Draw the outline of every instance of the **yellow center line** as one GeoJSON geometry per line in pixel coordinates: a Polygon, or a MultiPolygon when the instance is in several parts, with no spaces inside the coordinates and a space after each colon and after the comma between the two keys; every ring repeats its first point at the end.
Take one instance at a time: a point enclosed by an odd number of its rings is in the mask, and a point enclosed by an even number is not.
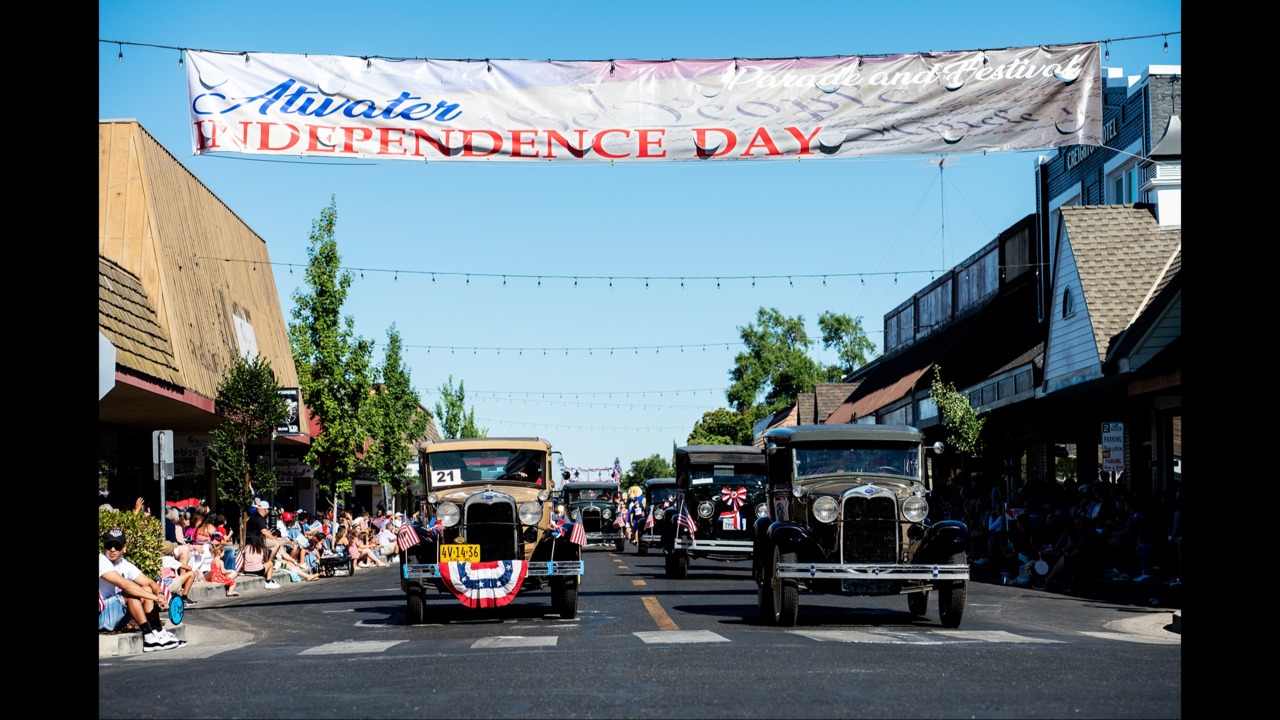
{"type": "Polygon", "coordinates": [[[629,569],[629,566],[624,565],[620,565],[619,564],[618,569],[629,569]]]}
{"type": "Polygon", "coordinates": [[[659,630],[666,631],[679,630],[678,626],[674,623],[661,606],[656,597],[650,596],[645,596],[641,598],[651,616],[655,621],[659,630]]]}
{"type": "Polygon", "coordinates": [[[637,580],[632,580],[633,585],[636,586],[643,586],[647,584],[645,580],[639,579],[635,579],[637,580]]]}

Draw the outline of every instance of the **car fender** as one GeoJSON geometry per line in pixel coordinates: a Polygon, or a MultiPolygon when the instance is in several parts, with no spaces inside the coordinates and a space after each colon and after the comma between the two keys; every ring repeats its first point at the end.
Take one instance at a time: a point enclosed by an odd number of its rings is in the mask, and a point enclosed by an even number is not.
{"type": "Polygon", "coordinates": [[[945,562],[955,554],[967,551],[969,533],[967,527],[963,522],[956,520],[942,520],[928,527],[915,558],[915,562],[945,562]]]}
{"type": "Polygon", "coordinates": [[[792,523],[779,521],[773,523],[768,527],[767,534],[769,545],[776,547],[783,552],[795,552],[800,556],[807,556],[812,548],[815,552],[818,544],[812,533],[805,527],[792,523]]]}

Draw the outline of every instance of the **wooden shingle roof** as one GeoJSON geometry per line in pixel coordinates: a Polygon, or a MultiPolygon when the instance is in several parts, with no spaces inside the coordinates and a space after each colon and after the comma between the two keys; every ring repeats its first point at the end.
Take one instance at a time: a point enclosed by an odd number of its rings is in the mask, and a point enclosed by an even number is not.
{"type": "Polygon", "coordinates": [[[117,365],[178,387],[185,385],[177,366],[170,341],[157,321],[157,314],[138,278],[109,260],[99,256],[99,329],[115,347],[117,365]]]}
{"type": "Polygon", "coordinates": [[[1071,245],[1100,358],[1105,357],[1110,340],[1127,327],[1147,300],[1154,285],[1169,265],[1170,259],[1181,247],[1181,228],[1162,228],[1148,205],[1063,206],[1062,215],[1071,245]]]}

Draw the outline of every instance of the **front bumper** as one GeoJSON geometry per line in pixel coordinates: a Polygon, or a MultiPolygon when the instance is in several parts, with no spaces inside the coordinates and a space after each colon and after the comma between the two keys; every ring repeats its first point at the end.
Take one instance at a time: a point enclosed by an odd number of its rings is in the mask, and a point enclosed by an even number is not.
{"type": "Polygon", "coordinates": [[[809,579],[912,580],[932,581],[945,580],[968,581],[970,567],[966,564],[934,564],[828,563],[778,562],[776,575],[781,578],[809,579]]]}
{"type": "Polygon", "coordinates": [[[684,550],[692,552],[707,553],[741,554],[748,555],[753,552],[753,541],[747,540],[690,539],[682,537],[676,537],[672,547],[677,550],[684,550]]]}
{"type": "MultiPolygon", "coordinates": [[[[584,574],[585,563],[579,559],[575,561],[531,561],[527,563],[527,576],[540,577],[563,576],[579,576],[584,574]]],[[[402,566],[402,579],[407,580],[420,579],[440,579],[439,564],[432,564],[406,564],[402,566]]]]}

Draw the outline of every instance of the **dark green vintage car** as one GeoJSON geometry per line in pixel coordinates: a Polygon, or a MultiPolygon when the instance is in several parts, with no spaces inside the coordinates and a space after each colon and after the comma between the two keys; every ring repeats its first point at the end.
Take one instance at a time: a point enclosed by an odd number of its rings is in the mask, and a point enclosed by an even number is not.
{"type": "Polygon", "coordinates": [[[664,537],[665,570],[668,578],[685,579],[691,559],[702,558],[724,561],[751,560],[753,549],[753,522],[768,512],[765,503],[765,460],[762,448],[736,445],[690,445],[676,449],[676,498],[674,510],[667,512],[672,516],[664,537]]]}
{"type": "Polygon", "coordinates": [[[617,525],[617,503],[621,492],[617,484],[610,481],[578,481],[565,483],[562,487],[562,493],[571,521],[582,523],[588,545],[595,544],[613,545],[619,553],[625,549],[626,536],[623,527],[617,525]]]}
{"type": "Polygon", "coordinates": [[[675,519],[676,478],[651,478],[645,482],[644,497],[645,506],[647,510],[646,521],[638,537],[637,555],[647,555],[649,548],[662,548],[662,539],[675,519]]]}
{"type": "MultiPolygon", "coordinates": [[[[763,433],[768,473],[768,515],[756,520],[753,574],[758,585],[759,612],[766,622],[789,627],[796,624],[800,592],[869,596],[906,595],[909,612],[925,616],[931,592],[936,591],[941,625],[958,628],[966,605],[969,568],[967,559],[968,529],[961,521],[930,521],[928,500],[931,488],[922,433],[913,427],[865,424],[778,427],[763,433]]],[[[940,452],[943,444],[937,443],[929,449],[940,452]]]]}

